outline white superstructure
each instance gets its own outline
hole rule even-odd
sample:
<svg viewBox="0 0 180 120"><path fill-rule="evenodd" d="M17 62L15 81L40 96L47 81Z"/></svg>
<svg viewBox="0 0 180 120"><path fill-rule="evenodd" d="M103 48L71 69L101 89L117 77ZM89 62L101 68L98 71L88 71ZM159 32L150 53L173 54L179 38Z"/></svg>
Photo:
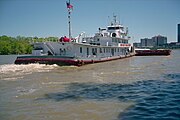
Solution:
<svg viewBox="0 0 180 120"><path fill-rule="evenodd" d="M63 38L56 42L42 42L34 43L34 47L33 54L35 56L51 55L54 56L69 57L78 59L82 60L91 59L93 60L110 58L111 57L115 57L122 56L130 54L130 52L133 52L131 44L128 43L129 39L128 35L128 31L127 27L126 30L123 25L119 24L116 20L116 16L114 16L114 22L110 23L112 24L108 26L105 29L99 28L99 32L94 35L95 36L88 37L84 37L85 35L84 36L85 33L80 34L79 36L73 39Z"/></svg>

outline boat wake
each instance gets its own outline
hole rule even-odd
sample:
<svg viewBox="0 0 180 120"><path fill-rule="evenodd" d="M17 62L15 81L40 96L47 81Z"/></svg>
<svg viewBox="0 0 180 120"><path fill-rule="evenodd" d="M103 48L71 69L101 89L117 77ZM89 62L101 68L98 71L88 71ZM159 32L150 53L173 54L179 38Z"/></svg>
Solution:
<svg viewBox="0 0 180 120"><path fill-rule="evenodd" d="M58 67L59 66L55 64L53 65L38 64L34 64L22 65L8 64L3 64L5 65L0 65L0 80L15 80L23 78L24 75L31 74L35 72L47 72Z"/></svg>

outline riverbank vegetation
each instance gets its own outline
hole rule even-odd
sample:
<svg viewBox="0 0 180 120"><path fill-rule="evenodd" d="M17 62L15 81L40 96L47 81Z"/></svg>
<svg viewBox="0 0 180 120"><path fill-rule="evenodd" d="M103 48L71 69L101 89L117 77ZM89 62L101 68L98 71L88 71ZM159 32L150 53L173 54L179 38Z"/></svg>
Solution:
<svg viewBox="0 0 180 120"><path fill-rule="evenodd" d="M41 38L35 37L22 37L24 36L11 37L7 36L3 35L5 36L0 36L0 55L18 54L31 54L33 48L32 43L35 42L50 41L55 41L59 39L56 37Z"/></svg>

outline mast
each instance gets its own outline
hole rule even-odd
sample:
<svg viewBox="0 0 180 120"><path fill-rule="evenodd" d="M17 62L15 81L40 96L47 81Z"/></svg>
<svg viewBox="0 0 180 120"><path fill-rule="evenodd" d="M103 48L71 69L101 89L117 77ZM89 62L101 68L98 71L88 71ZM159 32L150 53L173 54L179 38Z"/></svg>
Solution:
<svg viewBox="0 0 180 120"><path fill-rule="evenodd" d="M118 16L114 15L113 14L114 20L114 21L115 26L117 22L116 21L116 17Z"/></svg>
<svg viewBox="0 0 180 120"><path fill-rule="evenodd" d="M69 31L69 39L71 39L71 11L69 7L68 10L68 19ZM69 4L70 4L70 0L69 0Z"/></svg>
<svg viewBox="0 0 180 120"><path fill-rule="evenodd" d="M71 5L70 0L68 1L70 2L66 2L68 10L68 19L69 33L69 39L71 39L72 38L71 33L71 11L73 10L73 6Z"/></svg>

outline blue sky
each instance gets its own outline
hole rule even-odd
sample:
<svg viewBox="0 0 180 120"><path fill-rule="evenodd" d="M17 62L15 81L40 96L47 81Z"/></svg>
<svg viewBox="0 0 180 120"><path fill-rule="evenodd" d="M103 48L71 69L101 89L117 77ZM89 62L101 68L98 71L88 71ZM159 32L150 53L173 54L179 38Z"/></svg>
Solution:
<svg viewBox="0 0 180 120"><path fill-rule="evenodd" d="M131 42L138 42L142 38L146 37L150 38L156 35L160 35L167 36L168 42L177 41L177 24L180 23L180 0L71 0L71 4L73 5L72 18L72 34L75 38L80 32L85 32L89 35L93 35L98 29L100 27L102 28L107 26L109 22L108 15L112 19L113 13L117 15L119 20L124 26L128 26L129 30L129 34L132 38ZM68 34L68 30L66 0L0 0L0 35L6 35L15 37L19 35L24 36L31 36L44 37L55 36L60 37Z"/></svg>

